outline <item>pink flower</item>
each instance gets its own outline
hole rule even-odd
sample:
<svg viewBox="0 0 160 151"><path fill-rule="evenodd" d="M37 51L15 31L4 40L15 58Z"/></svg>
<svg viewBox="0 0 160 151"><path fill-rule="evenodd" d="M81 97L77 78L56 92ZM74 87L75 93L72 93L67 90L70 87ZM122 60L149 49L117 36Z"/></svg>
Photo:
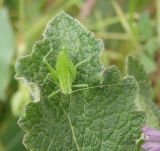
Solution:
<svg viewBox="0 0 160 151"><path fill-rule="evenodd" d="M142 146L142 148L143 148L147 151L160 151L160 131L150 128L145 126L143 129L142 129L145 136L145 142Z"/></svg>

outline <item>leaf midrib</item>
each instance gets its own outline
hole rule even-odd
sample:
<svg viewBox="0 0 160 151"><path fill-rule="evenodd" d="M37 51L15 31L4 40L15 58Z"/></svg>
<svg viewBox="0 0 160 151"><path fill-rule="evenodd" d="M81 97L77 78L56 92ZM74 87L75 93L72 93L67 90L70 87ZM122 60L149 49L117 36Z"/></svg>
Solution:
<svg viewBox="0 0 160 151"><path fill-rule="evenodd" d="M80 148L80 147L77 141L75 133L74 128L72 124L70 116L65 110L61 102L60 101L60 105L62 109L68 120L71 130L73 139L76 145L77 151L81 151ZM71 96L69 101L71 102Z"/></svg>

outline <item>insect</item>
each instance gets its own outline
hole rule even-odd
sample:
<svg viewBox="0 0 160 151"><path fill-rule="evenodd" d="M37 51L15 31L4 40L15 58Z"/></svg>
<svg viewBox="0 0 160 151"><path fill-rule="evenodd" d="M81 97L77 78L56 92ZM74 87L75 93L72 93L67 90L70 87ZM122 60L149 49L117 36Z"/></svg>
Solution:
<svg viewBox="0 0 160 151"><path fill-rule="evenodd" d="M54 68L50 65L46 59L47 56L43 58L43 61L47 67L49 71L49 75L50 75L53 81L59 88L59 89L53 92L48 96L51 97L60 92L62 92L64 94L71 94L72 92L72 87L85 87L89 86L87 84L73 85L73 83L76 79L76 77L77 67L90 59L91 57L86 59L83 61L75 65L73 63L68 54L67 49L63 48L62 49L59 53L55 66L55 68Z"/></svg>
<svg viewBox="0 0 160 151"><path fill-rule="evenodd" d="M113 86L123 85L123 84L100 85L89 87L88 84L73 85L73 84L76 79L76 77L77 67L86 62L90 60L93 56L90 57L75 65L73 63L68 54L67 49L63 48L59 53L59 54L56 61L55 68L54 68L50 65L46 59L47 55L43 59L44 64L46 65L48 70L49 70L49 74L52 79L52 80L59 88L59 89L51 93L48 97L50 98L57 94L57 93L61 92L66 95L68 95L74 92L80 91L82 90L98 88ZM78 87L81 89L77 89L73 91L72 90L73 87ZM142 81L140 82L144 82L146 81ZM80 88L81 87L83 88Z"/></svg>

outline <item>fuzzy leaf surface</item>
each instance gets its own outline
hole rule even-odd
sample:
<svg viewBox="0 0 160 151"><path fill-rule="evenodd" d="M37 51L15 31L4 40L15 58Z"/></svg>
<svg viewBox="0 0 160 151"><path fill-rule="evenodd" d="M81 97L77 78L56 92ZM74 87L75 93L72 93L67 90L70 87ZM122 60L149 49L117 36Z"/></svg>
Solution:
<svg viewBox="0 0 160 151"><path fill-rule="evenodd" d="M102 41L98 40L77 21L64 13L62 12L50 21L44 33L44 38L35 44L31 55L23 57L18 61L16 69L17 72L16 77L25 79L28 83L33 83L40 88L40 101L27 104L25 113L19 120L20 127L26 132L23 143L28 150L37 151L125 151L136 151L136 140L141 136L141 129L145 123L145 114L137 110L135 102L139 92L139 87L134 77L130 76L121 79L120 71L114 66L110 66L103 74L103 81L101 84L99 77L103 71L103 67L100 63L99 58L100 52L103 47ZM92 58L79 68L77 70L77 74L75 84L88 84L90 88L74 92L70 95L65 95L59 93L49 100L47 95L58 88L53 84L48 76L48 71L42 61L44 57L47 57L47 61L51 63L54 66L57 57L62 47L68 47L68 52L74 64L76 64L90 57Z"/></svg>
<svg viewBox="0 0 160 151"><path fill-rule="evenodd" d="M47 56L47 60L54 68L55 66L56 60L60 51L65 47L67 50L71 59L75 65L87 59L92 58L88 61L87 61L77 68L77 78L76 84L89 83L93 84L99 81L99 73L103 68L100 62L100 57L99 59L100 53L99 53L103 48L103 43L101 40L97 40L92 33L88 31L76 20L75 20L68 15L63 12L61 12L49 22L43 34L44 37L43 40L36 42L33 49L32 54L21 58L18 62L16 66L16 78L24 78L28 82L33 83L39 86L39 87L43 87L43 85L48 73L48 71L42 60L43 60L44 56ZM82 68L83 65L86 68Z"/></svg>

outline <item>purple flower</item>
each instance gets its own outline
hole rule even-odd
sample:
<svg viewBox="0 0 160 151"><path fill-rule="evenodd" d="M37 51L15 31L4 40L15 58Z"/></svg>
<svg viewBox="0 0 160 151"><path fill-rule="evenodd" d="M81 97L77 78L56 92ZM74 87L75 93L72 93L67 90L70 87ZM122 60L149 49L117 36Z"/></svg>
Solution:
<svg viewBox="0 0 160 151"><path fill-rule="evenodd" d="M160 131L150 128L146 126L142 129L145 137L145 142L142 146L142 148L143 148L147 151L160 151Z"/></svg>

